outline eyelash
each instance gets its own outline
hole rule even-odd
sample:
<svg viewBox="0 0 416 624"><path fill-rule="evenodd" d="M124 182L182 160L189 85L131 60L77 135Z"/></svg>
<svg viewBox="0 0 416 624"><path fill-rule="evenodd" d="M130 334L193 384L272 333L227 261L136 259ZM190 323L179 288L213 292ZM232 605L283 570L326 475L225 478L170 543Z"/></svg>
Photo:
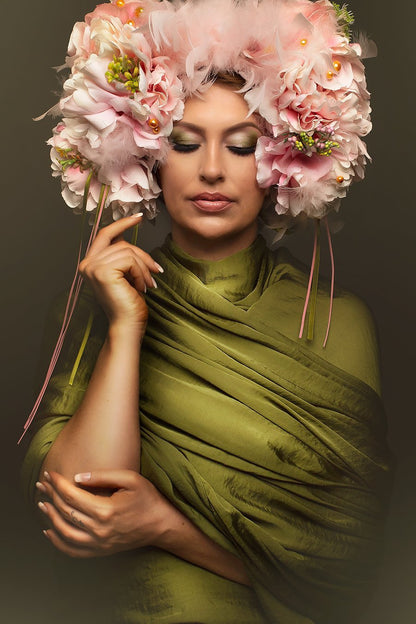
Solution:
<svg viewBox="0 0 416 624"><path fill-rule="evenodd" d="M198 144L184 144L172 142L171 145L173 150L182 153L190 153L195 151L201 146ZM227 146L227 149L233 153L239 156L246 156L254 153L256 148L255 144L254 146L247 147Z"/></svg>

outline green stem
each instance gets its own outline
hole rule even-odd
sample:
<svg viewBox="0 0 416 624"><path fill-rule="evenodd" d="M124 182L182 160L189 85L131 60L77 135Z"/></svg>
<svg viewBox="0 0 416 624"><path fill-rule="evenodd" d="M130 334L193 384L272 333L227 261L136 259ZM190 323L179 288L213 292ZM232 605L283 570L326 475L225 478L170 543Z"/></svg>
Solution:
<svg viewBox="0 0 416 624"><path fill-rule="evenodd" d="M80 362L86 346L90 333L94 317L94 312L90 311L88 320L81 345L70 376L69 385L72 386L77 372L79 367Z"/></svg>
<svg viewBox="0 0 416 624"><path fill-rule="evenodd" d="M137 246L139 228L139 224L136 224L133 229L131 241L131 244Z"/></svg>

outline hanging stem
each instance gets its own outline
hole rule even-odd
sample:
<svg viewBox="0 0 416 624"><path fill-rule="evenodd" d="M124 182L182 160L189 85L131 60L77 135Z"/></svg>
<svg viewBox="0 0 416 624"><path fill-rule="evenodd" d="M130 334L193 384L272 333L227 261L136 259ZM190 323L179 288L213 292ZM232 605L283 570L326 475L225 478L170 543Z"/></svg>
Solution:
<svg viewBox="0 0 416 624"><path fill-rule="evenodd" d="M84 333L83 339L75 362L70 376L69 385L72 386L83 354L89 337L93 322L94 316L94 312L90 311L86 329Z"/></svg>
<svg viewBox="0 0 416 624"><path fill-rule="evenodd" d="M311 291L313 277L316 259L317 251L317 234L315 229L314 243L313 254L312 256L310 272L308 286L302 317L301 321L301 325L299 334L299 338L302 338L303 334L306 317Z"/></svg>
<svg viewBox="0 0 416 624"><path fill-rule="evenodd" d="M313 271L312 286L308 322L307 340L312 341L314 336L314 329L316 313L316 307L318 287L320 262L320 222L317 218L315 221L315 242L316 250L314 267Z"/></svg>
<svg viewBox="0 0 416 624"><path fill-rule="evenodd" d="M133 229L132 237L131 240L131 244L136 246L137 244L139 228L139 224L136 224Z"/></svg>
<svg viewBox="0 0 416 624"><path fill-rule="evenodd" d="M67 331L76 305L83 280L79 272L79 265L82 256L84 224L89 193L93 172L91 171L85 183L82 211L83 212L80 241L75 273L70 289L60 333L57 340L48 368L43 385L37 398L30 414L24 426L24 430L18 441L19 445L31 424L36 414L44 395L58 360ZM102 185L95 223L90 235L85 253L87 253L97 232L106 200L108 195L109 189L106 185Z"/></svg>
<svg viewBox="0 0 416 624"><path fill-rule="evenodd" d="M89 316L81 345L70 376L69 385L72 386L83 354L89 337L94 317L94 314L91 310ZM102 185L94 223L89 243L86 252L87 253L97 233L102 214L108 194L109 190L106 185Z"/></svg>
<svg viewBox="0 0 416 624"><path fill-rule="evenodd" d="M332 315L333 304L334 292L334 281L335 269L334 260L333 249L330 231L327 218L325 217L324 221L325 223L327 233L328 243L330 253L331 263L331 286L330 303L327 328L326 334L323 345L325 349L328 338L331 323Z"/></svg>

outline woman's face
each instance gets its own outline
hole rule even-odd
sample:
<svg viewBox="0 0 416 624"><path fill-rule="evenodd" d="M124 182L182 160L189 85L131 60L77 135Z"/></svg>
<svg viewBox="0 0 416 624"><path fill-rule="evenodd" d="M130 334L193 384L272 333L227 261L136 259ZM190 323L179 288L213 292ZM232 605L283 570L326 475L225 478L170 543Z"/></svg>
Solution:
<svg viewBox="0 0 416 624"><path fill-rule="evenodd" d="M215 84L204 93L203 99L195 96L186 101L183 119L175 125L170 138L170 149L166 160L160 169L160 179L165 203L171 218L173 240L189 254L199 258L218 259L236 252L250 245L257 235L257 218L265 196L265 190L259 188L256 178L255 146L261 132L253 116L247 117L248 108L244 98L227 86Z"/></svg>

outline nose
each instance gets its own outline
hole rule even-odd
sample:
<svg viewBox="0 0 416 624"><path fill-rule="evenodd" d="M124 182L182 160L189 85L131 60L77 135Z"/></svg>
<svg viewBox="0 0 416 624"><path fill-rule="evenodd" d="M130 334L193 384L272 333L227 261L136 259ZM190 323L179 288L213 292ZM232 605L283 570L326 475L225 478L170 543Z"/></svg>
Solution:
<svg viewBox="0 0 416 624"><path fill-rule="evenodd" d="M201 152L200 173L200 180L212 184L224 180L225 175L220 145L213 141L207 143Z"/></svg>

